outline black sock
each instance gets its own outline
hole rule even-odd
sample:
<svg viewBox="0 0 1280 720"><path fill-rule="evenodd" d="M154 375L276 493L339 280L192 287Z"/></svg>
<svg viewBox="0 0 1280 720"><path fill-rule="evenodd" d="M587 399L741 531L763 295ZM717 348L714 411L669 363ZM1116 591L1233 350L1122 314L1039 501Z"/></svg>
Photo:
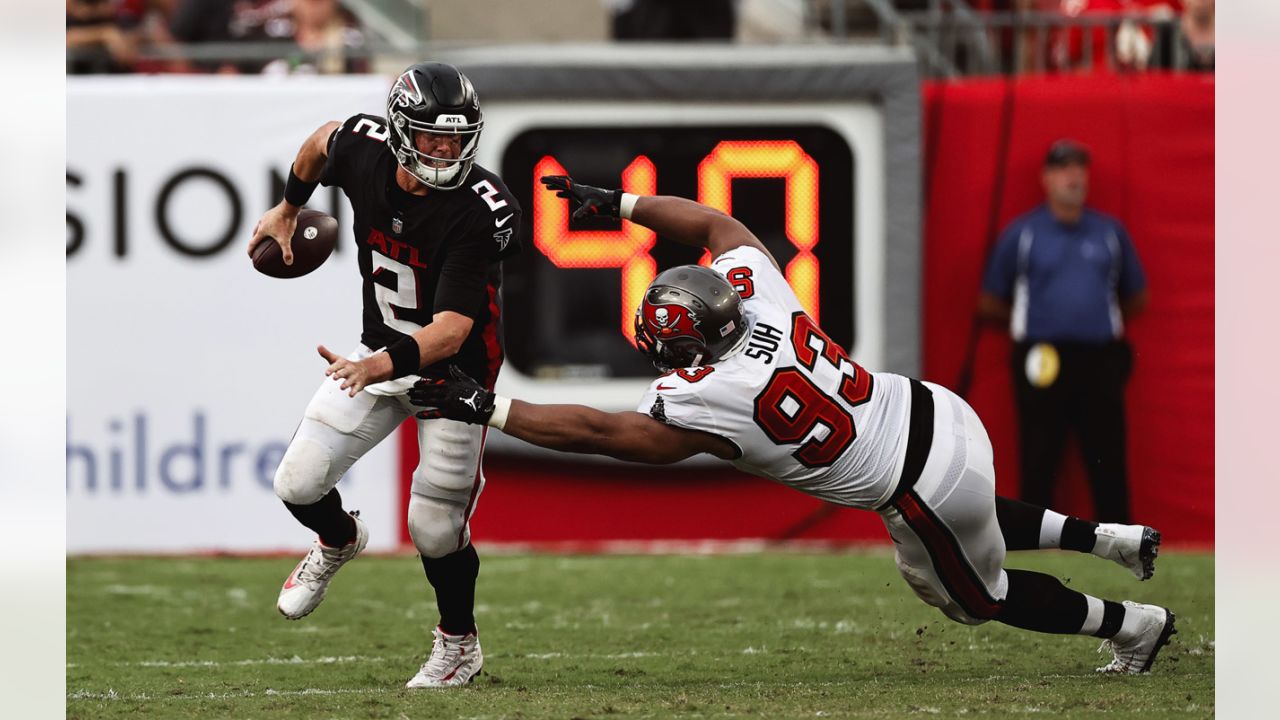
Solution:
<svg viewBox="0 0 1280 720"><path fill-rule="evenodd" d="M1040 507L1008 498L996 496L997 519L1008 551L1040 549L1041 532L1046 510ZM1053 513L1052 518L1064 518L1059 543L1056 547L1083 552L1092 552L1096 538L1094 531L1098 524L1080 518Z"/></svg>
<svg viewBox="0 0 1280 720"><path fill-rule="evenodd" d="M1076 634L1083 628L1088 612L1088 599L1084 594L1068 589L1054 577L1031 571L1007 569L1008 589L1003 608L996 620L1018 628L1056 634Z"/></svg>
<svg viewBox="0 0 1280 720"><path fill-rule="evenodd" d="M1095 531L1099 524L1072 516L1068 516L1063 526L1060 545L1062 549L1075 550L1079 552L1092 552L1096 539Z"/></svg>
<svg viewBox="0 0 1280 720"><path fill-rule="evenodd" d="M1092 635L1102 638L1110 638L1116 635L1121 628L1125 617L1125 607L1120 603L1103 599L1104 611L1101 626Z"/></svg>
<svg viewBox="0 0 1280 720"><path fill-rule="evenodd" d="M440 627L446 633L452 635L464 635L475 631L474 609L475 599L475 586L480 564L479 557L473 546L469 543L465 548L440 558L431 558L420 556L426 575L436 594L436 600L440 615Z"/></svg>
<svg viewBox="0 0 1280 720"><path fill-rule="evenodd" d="M322 543L329 547L342 547L356 538L356 527L353 518L343 510L341 497L338 491L335 487L315 503L308 505L298 505L283 501L286 507L300 523L317 533Z"/></svg>

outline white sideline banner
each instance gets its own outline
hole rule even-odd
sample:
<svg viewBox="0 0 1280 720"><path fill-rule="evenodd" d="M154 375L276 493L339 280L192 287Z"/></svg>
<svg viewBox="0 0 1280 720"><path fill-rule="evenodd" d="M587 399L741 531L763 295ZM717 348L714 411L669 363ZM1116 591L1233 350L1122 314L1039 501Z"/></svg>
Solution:
<svg viewBox="0 0 1280 720"><path fill-rule="evenodd" d="M318 343L344 354L357 347L360 331L361 287L351 235L351 210L345 198L327 188L318 188L311 206L337 216L343 231L336 254L319 271L294 280L271 279L254 271L245 250L256 220L276 199L300 143L322 123L362 112L381 114L389 84L384 77L296 78L183 77L67 78L67 362L66 455L67 549L68 553L229 551L240 552L303 551L312 535L291 518L272 490L273 473L312 393L324 378ZM396 548L401 521L396 478L396 443L392 438L360 460L340 485L345 505L369 520L371 549Z"/></svg>

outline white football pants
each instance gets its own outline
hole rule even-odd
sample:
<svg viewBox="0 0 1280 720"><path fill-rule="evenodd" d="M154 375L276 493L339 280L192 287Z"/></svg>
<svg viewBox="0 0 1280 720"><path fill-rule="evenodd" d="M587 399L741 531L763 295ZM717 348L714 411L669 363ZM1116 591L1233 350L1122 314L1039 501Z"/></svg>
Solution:
<svg viewBox="0 0 1280 720"><path fill-rule="evenodd" d="M920 598L955 621L967 624L980 624L998 615L1009 584L1003 566L1006 551L995 510L995 479L991 442L978 416L966 402L951 391L932 383L924 383L933 394L935 416L932 444L923 471L911 491L879 514L896 546L896 560L899 571Z"/></svg>
<svg viewBox="0 0 1280 720"><path fill-rule="evenodd" d="M300 505L313 504L335 487L352 464L396 429L404 420L420 409L412 405L404 392L412 383L398 380L369 387L350 398L338 382L326 377L306 408L305 414L275 474L274 489L281 500ZM486 427L444 419L416 420L420 459L413 476L408 513L408 530L420 554L434 559L455 552L470 542L469 521L485 483L481 462ZM356 360L369 356L373 351L363 346L347 357Z"/></svg>

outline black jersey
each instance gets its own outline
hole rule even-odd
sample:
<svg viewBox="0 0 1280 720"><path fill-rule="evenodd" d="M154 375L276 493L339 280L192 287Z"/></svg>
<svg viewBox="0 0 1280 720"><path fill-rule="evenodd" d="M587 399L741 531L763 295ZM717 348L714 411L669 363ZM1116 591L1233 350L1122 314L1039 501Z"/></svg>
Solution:
<svg viewBox="0 0 1280 720"><path fill-rule="evenodd" d="M354 231L363 283L363 330L360 342L372 349L382 348L430 323L436 312L453 311L474 319L474 327L456 355L422 369L420 374L447 377L447 366L454 363L491 388L503 359L498 332L499 310L497 295L500 279L500 260L520 251L521 207L498 176L475 164L461 188L446 191L432 189L423 197L404 192L395 181L397 162L385 142L388 132L384 118L361 114L350 118L330 137L327 160L321 179L323 185L341 187L354 210Z"/></svg>

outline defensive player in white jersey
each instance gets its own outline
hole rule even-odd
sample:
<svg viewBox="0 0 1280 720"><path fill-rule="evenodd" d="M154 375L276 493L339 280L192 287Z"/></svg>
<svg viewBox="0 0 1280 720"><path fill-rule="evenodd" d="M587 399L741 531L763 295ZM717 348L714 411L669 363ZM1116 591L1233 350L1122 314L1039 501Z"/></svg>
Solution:
<svg viewBox="0 0 1280 720"><path fill-rule="evenodd" d="M703 452L835 504L878 512L895 544L897 567L916 594L953 620L972 625L994 620L1021 628L1049 633L1093 635L1110 640L1115 658L1100 672L1145 673L1174 631L1174 614L1160 606L1100 599L1069 589L1051 575L1003 567L1007 549L1064 548L1090 552L1116 561L1144 580L1152 575L1160 534L1145 526L1099 525L995 495L992 447L981 421L963 399L943 387L890 373L870 373L859 366L808 317L764 245L741 223L718 211L681 198L638 196L581 185L564 176L542 178L543 183L573 204L576 218L588 214L624 218L649 228L664 238L706 248L714 258L710 268L690 265L663 271L648 288L636 317L637 344L664 373L645 393L637 412L607 413L580 405L538 405L497 396L456 369L451 380L421 380L409 394L413 403L427 407L419 417L443 417L496 427L515 437L548 448L662 465Z"/></svg>

